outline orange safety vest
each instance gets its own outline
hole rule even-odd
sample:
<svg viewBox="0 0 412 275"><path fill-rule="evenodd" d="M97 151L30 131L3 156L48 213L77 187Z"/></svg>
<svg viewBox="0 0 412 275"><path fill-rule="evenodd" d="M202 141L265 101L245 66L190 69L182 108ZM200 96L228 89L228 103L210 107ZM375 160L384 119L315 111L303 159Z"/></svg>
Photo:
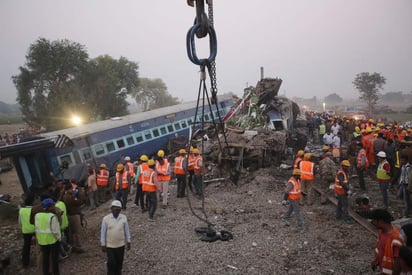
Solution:
<svg viewBox="0 0 412 275"><path fill-rule="evenodd" d="M292 176L289 180L287 184L291 183L293 184L293 188L290 191L288 195L288 199L291 200L299 200L301 197L301 185L299 180L297 180Z"/></svg>
<svg viewBox="0 0 412 275"><path fill-rule="evenodd" d="M129 174L132 179L135 175L134 168L134 164L130 162L126 162L125 166L125 170L128 171Z"/></svg>
<svg viewBox="0 0 412 275"><path fill-rule="evenodd" d="M169 167L170 165L167 159L163 159L164 161L163 165L162 166L158 160L156 163L156 170L158 173L157 177L158 181L170 181L171 179L171 175L165 175L169 170ZM159 175L159 174L163 174L163 175Z"/></svg>
<svg viewBox="0 0 412 275"><path fill-rule="evenodd" d="M357 157L357 168L365 168L365 169L369 168L369 162L366 156L366 153L364 149L361 149L358 154ZM365 166L363 167L361 167L361 163L363 155L365 158Z"/></svg>
<svg viewBox="0 0 412 275"><path fill-rule="evenodd" d="M175 158L174 167L174 173L177 175L184 175L185 173L183 166L183 164L185 157L183 156L179 156Z"/></svg>
<svg viewBox="0 0 412 275"><path fill-rule="evenodd" d="M387 238L385 245L384 252L383 256L380 263L380 267L382 272L382 274L392 274L393 270L394 259L393 254L393 249L394 245L399 247L403 245L403 240L398 229L394 226L392 226L392 229L391 236ZM381 237L384 233L381 231L379 231L378 241L377 242L375 250L375 255L379 255L379 241Z"/></svg>
<svg viewBox="0 0 412 275"><path fill-rule="evenodd" d="M195 156L194 171L195 174L200 174L204 172L203 161L202 156L198 155L199 156Z"/></svg>
<svg viewBox="0 0 412 275"><path fill-rule="evenodd" d="M145 192L156 192L156 186L153 179L155 172L150 168L146 165L147 166L142 166L142 170L143 169L141 172L142 178L142 190Z"/></svg>
<svg viewBox="0 0 412 275"><path fill-rule="evenodd" d="M99 173L97 175L96 179L96 183L99 187L100 186L106 187L108 184L109 176L109 172L105 169L100 169Z"/></svg>
<svg viewBox="0 0 412 275"><path fill-rule="evenodd" d="M119 172L116 173L116 179L115 190L126 189L130 188L129 187L128 178L128 174L125 170L121 175ZM121 176L121 180L122 184L121 188L119 188L120 181L119 183L120 174Z"/></svg>
<svg viewBox="0 0 412 275"><path fill-rule="evenodd" d="M299 167L300 162L303 160L301 157L296 157L296 159L295 159L293 168L296 169L300 168Z"/></svg>
<svg viewBox="0 0 412 275"><path fill-rule="evenodd" d="M344 178L343 183L343 185L347 186L348 184L348 173L346 173L341 167L336 174L335 179L334 188L334 192L339 195L346 195L347 193L346 191L341 184L338 177L340 175L338 174L343 174Z"/></svg>
<svg viewBox="0 0 412 275"><path fill-rule="evenodd" d="M139 165L140 172L138 182L139 184L143 184L142 178L143 176L143 172L147 167L148 169L148 167L147 163L143 163Z"/></svg>
<svg viewBox="0 0 412 275"><path fill-rule="evenodd" d="M187 169L190 171L194 170L195 163L196 157L194 155L190 154L188 157L188 165Z"/></svg>
<svg viewBox="0 0 412 275"><path fill-rule="evenodd" d="M306 161L305 160L301 161L299 167L301 174L301 179L306 180L314 180L314 163L310 161Z"/></svg>

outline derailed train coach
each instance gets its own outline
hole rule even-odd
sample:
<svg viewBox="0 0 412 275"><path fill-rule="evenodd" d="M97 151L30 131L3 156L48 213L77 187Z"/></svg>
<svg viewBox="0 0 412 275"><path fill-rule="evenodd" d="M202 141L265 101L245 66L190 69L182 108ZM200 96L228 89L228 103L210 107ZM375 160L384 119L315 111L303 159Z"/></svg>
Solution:
<svg viewBox="0 0 412 275"><path fill-rule="evenodd" d="M189 138L190 133L200 126L198 122L203 121L208 122L217 121L228 113L233 104L233 96L219 96L217 105L205 106L203 111L199 108L196 114L197 101L190 102L110 119L52 132L44 133L40 135L10 146L0 147L0 158L11 157L24 192L30 191L35 192L42 190L52 181L53 177L65 180L74 180L83 185L87 178L88 165L96 169L101 163L105 163L109 170L113 172L118 162L123 162L125 156L130 156L133 161L143 154L151 155L160 149L166 150L169 140L178 137L184 137Z"/></svg>

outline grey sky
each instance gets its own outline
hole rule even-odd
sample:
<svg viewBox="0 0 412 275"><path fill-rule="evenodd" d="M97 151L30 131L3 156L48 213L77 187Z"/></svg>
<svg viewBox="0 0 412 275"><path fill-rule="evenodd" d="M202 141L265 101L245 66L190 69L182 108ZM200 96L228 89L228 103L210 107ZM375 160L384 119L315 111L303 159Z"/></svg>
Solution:
<svg viewBox="0 0 412 275"><path fill-rule="evenodd" d="M332 93L337 93L345 98L358 96L352 85L355 74L362 72L380 72L387 80L384 92L399 91L412 92L412 1L408 0L241 0L214 0L214 20L218 39L217 76L219 93L230 92L241 94L246 84L254 86L259 79L261 66L265 67L265 76L283 78L281 92L290 97L299 96L308 98L316 95L320 98ZM41 36L49 40L66 39L85 45L91 58L106 54L116 58L122 56L139 63L140 77L160 78L166 83L169 93L186 101L196 99L199 83L199 68L190 62L186 54L185 35L193 23L196 10L186 5L186 0L72 0L68 1L54 0L0 0L0 101L14 103L17 93L10 77L18 73L18 67L26 63L25 55L29 46ZM208 37L197 42L199 57L208 56Z"/></svg>

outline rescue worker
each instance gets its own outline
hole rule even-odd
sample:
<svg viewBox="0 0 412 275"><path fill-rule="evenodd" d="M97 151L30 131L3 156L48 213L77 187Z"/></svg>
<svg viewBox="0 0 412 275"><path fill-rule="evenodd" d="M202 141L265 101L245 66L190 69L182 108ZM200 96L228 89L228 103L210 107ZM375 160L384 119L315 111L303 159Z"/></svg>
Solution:
<svg viewBox="0 0 412 275"><path fill-rule="evenodd" d="M366 155L366 151L363 149L363 145L362 142L358 141L356 145L357 145L357 152L358 150L356 161L356 170L357 168L359 186L362 191L366 191L364 176L365 171L369 168L369 163L368 159Z"/></svg>
<svg viewBox="0 0 412 275"><path fill-rule="evenodd" d="M388 196L388 191L389 185L391 181L390 166L389 162L386 159L386 153L382 151L378 152L377 157L379 157L379 163L377 168L376 177L379 184L380 189L382 196L385 209L388 209L389 205Z"/></svg>
<svg viewBox="0 0 412 275"><path fill-rule="evenodd" d="M35 226L36 238L41 250L42 258L42 270L44 275L49 274L50 263L51 265L51 269L54 275L59 275L59 267L58 260L61 235L61 231L59 222L57 216L54 214L55 210L55 203L52 198L48 198L43 200L41 204L45 212L40 212L35 215Z"/></svg>
<svg viewBox="0 0 412 275"><path fill-rule="evenodd" d="M127 217L123 214L120 213L122 208L122 204L119 200L114 200L111 204L111 214L106 215L102 220L101 231L101 237L100 241L102 250L107 256L107 274L112 275L121 275L122 273L123 262L125 249L130 250L131 244L131 237Z"/></svg>
<svg viewBox="0 0 412 275"><path fill-rule="evenodd" d="M286 188L283 199L282 204L285 205L287 204L287 201L289 201L289 207L287 211L281 218L288 226L289 224L289 219L292 213L294 213L296 218L297 226L300 228L304 228L304 223L302 215L300 209L299 205L299 201L302 195L301 194L300 175L301 173L299 169L293 169L292 173L292 177L290 178L286 184Z"/></svg>
<svg viewBox="0 0 412 275"><path fill-rule="evenodd" d="M322 159L324 159L326 157L327 153L331 152L330 151L330 147L326 145L322 146L321 160ZM328 155L331 156L331 155L332 154ZM299 167L298 165L297 168Z"/></svg>
<svg viewBox="0 0 412 275"><path fill-rule="evenodd" d="M142 213L143 213L148 210L147 209L144 199L144 194L142 186L143 182L142 180L143 174L143 170L148 167L147 163L149 159L148 159L147 155L141 155L139 159L138 164L136 171L135 180L134 179L136 186L137 184L135 200L135 204L138 205L140 204Z"/></svg>
<svg viewBox="0 0 412 275"><path fill-rule="evenodd" d="M129 180L130 174L125 169L123 164L118 164L116 170L117 170L116 175L115 192L115 199L121 201L122 205L122 209L126 210L126 207L128 195L130 189Z"/></svg>
<svg viewBox="0 0 412 275"><path fill-rule="evenodd" d="M327 152L325 156L322 160L319 161L319 171L321 182L321 187L322 191L321 196L321 204L326 204L327 200L327 193L328 195L330 189L330 185L334 183L335 176L336 166L334 162L331 158L332 154L331 152Z"/></svg>
<svg viewBox="0 0 412 275"><path fill-rule="evenodd" d="M129 174L128 181L129 179L129 191L132 195L133 194L132 185L134 181L135 173L135 167L131 160L130 156L126 156L124 160L125 160L124 167L125 171Z"/></svg>
<svg viewBox="0 0 412 275"><path fill-rule="evenodd" d="M299 165L302 160L303 160L304 152L303 150L299 150L296 155L296 157L294 161L293 169L299 168Z"/></svg>
<svg viewBox="0 0 412 275"><path fill-rule="evenodd" d="M341 168L337 172L335 178L334 188L334 192L336 195L338 202L336 210L336 219L343 219L344 222L348 224L352 224L353 222L349 215L348 210L348 195L350 191L349 178L349 174L350 162L347 160L343 160L341 163Z"/></svg>
<svg viewBox="0 0 412 275"><path fill-rule="evenodd" d="M195 194L200 198L202 198L204 194L203 193L203 176L204 172L203 159L199 152L199 149L195 148L194 147L193 152L195 159L194 166L194 170L193 185L195 190Z"/></svg>
<svg viewBox="0 0 412 275"><path fill-rule="evenodd" d="M301 187L303 194L304 192L307 196L307 202L308 206L313 204L312 198L313 186L312 187L315 177L315 167L314 162L310 161L311 157L311 153L304 153L304 158L300 163L299 167L300 171ZM304 200L303 195L300 199L300 205L304 205Z"/></svg>
<svg viewBox="0 0 412 275"><path fill-rule="evenodd" d="M319 136L319 141L322 146L324 144L323 139L324 134L325 136L326 131L326 127L324 121L325 120L321 120L321 124L319 126L319 132L318 130Z"/></svg>
<svg viewBox="0 0 412 275"><path fill-rule="evenodd" d="M106 193L109 180L109 172L107 169L106 164L102 163L100 165L100 169L97 175L96 176L96 180L98 191L98 200L100 203L104 203L106 200Z"/></svg>
<svg viewBox="0 0 412 275"><path fill-rule="evenodd" d="M147 161L147 166L142 166L142 188L146 195L149 218L151 220L153 220L157 207L157 193L156 189L158 185L157 184L157 177L155 169L155 160L151 159Z"/></svg>
<svg viewBox="0 0 412 275"><path fill-rule="evenodd" d="M187 169L189 174L189 178L187 183L188 185L189 190L193 193L193 187L192 185L193 181L194 169L195 157L193 153L194 148L191 146L189 150L189 153L187 162Z"/></svg>
<svg viewBox="0 0 412 275"><path fill-rule="evenodd" d="M35 234L35 226L30 223L30 215L32 207L34 201L34 197L33 193L27 193L26 197L24 201L24 207L19 208L19 225L21 226L21 230L23 237L22 260L22 264L23 268L28 268L30 263L30 259L31 241Z"/></svg>
<svg viewBox="0 0 412 275"><path fill-rule="evenodd" d="M174 163L174 173L176 177L177 183L177 198L181 198L185 197L186 181L186 172L185 172L187 167L186 150L184 149L180 149L179 152L179 156L176 157Z"/></svg>
<svg viewBox="0 0 412 275"><path fill-rule="evenodd" d="M67 242L69 230L68 231L69 223L67 212L67 208L65 204L62 200L58 200L55 205L61 212L61 221L60 225L61 229L60 253L61 258L59 259L63 259L68 257L68 253L71 251L71 247L69 246Z"/></svg>
<svg viewBox="0 0 412 275"><path fill-rule="evenodd" d="M169 183L171 179L171 168L167 158L163 158L165 154L163 150L159 150L157 153L158 159L156 162L156 164L155 168L157 173L158 189L158 193L160 196L161 202L162 200L163 209L166 209L168 204Z"/></svg>
<svg viewBox="0 0 412 275"><path fill-rule="evenodd" d="M370 212L367 217L372 220L372 223L379 231L378 239L376 243L375 250L375 257L371 264L372 270L376 270L377 267L379 267L382 274L399 274L400 268L400 263L399 254L400 248L403 244L403 240L398 229L391 224L392 218L390 214L387 210L381 209L375 209Z"/></svg>
<svg viewBox="0 0 412 275"><path fill-rule="evenodd" d="M404 218L408 218L408 217L410 213L410 193L408 189L409 184L411 184L412 176L411 171L412 171L410 163L406 155L401 155L400 159L401 167L400 171L401 169L399 180L399 198L403 200L405 208L403 214Z"/></svg>

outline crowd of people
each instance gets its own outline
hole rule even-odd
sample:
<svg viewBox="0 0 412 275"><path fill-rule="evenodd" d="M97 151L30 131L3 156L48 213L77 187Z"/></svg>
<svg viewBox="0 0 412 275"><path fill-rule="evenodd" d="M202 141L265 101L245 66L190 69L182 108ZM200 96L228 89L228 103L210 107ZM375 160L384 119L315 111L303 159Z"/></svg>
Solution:
<svg viewBox="0 0 412 275"><path fill-rule="evenodd" d="M372 119L360 121L338 117L323 117L311 114L309 118L309 137L311 141L322 146L322 152L317 163L312 159L312 154L303 150L298 150L293 163L292 177L287 182L282 204L290 206L281 219L289 226L289 218L294 212L298 228L305 229L305 224L300 208L305 205L311 206L313 202L312 188L318 172L322 189L321 204L325 204L328 191L332 190L337 200L336 219L351 225L354 222L349 214L349 197L356 186L366 195L370 186L365 185L365 177L369 177L379 185L379 189L382 196L382 208L371 209L367 202L361 206L364 211L360 212L366 218L372 220L372 224L380 231L375 249L376 254L371 266L373 270L379 267L381 274L412 274L412 224L408 224L400 229L392 225L391 205L389 200L388 189L396 190L398 199L403 201L404 206L402 216L407 219L411 216L412 171L411 167L412 155L412 128L393 123L386 124L380 121L376 122Z"/></svg>
<svg viewBox="0 0 412 275"><path fill-rule="evenodd" d="M157 152L156 159L141 155L137 161L132 162L130 157L126 156L123 163L119 163L116 167L115 180L114 186L110 186L109 181L110 175L105 163L100 163L98 172L89 165L87 183L85 187L80 186L73 180L66 182L57 178L38 199L30 192L25 195L24 205L19 210L19 221L23 236L22 261L23 269L30 266L30 258L31 242L34 236L37 241L37 264L40 274L59 274L59 261L68 257L69 253L84 253L81 237L82 223L82 208L87 203L91 211L111 199L111 213L105 216L102 221L101 232L101 244L102 250L107 256L107 266L108 274L121 274L124 253L125 249L130 249L131 240L127 218L121 211L127 209L128 195L135 194L134 203L141 208L142 213L148 212L149 221L154 221L159 201L163 209L167 209L169 202L169 184L173 173L177 181L177 198L184 198L187 193L186 186L200 200L203 196L203 160L198 148L191 147L188 154L185 149L180 149L172 165L162 149Z"/></svg>

